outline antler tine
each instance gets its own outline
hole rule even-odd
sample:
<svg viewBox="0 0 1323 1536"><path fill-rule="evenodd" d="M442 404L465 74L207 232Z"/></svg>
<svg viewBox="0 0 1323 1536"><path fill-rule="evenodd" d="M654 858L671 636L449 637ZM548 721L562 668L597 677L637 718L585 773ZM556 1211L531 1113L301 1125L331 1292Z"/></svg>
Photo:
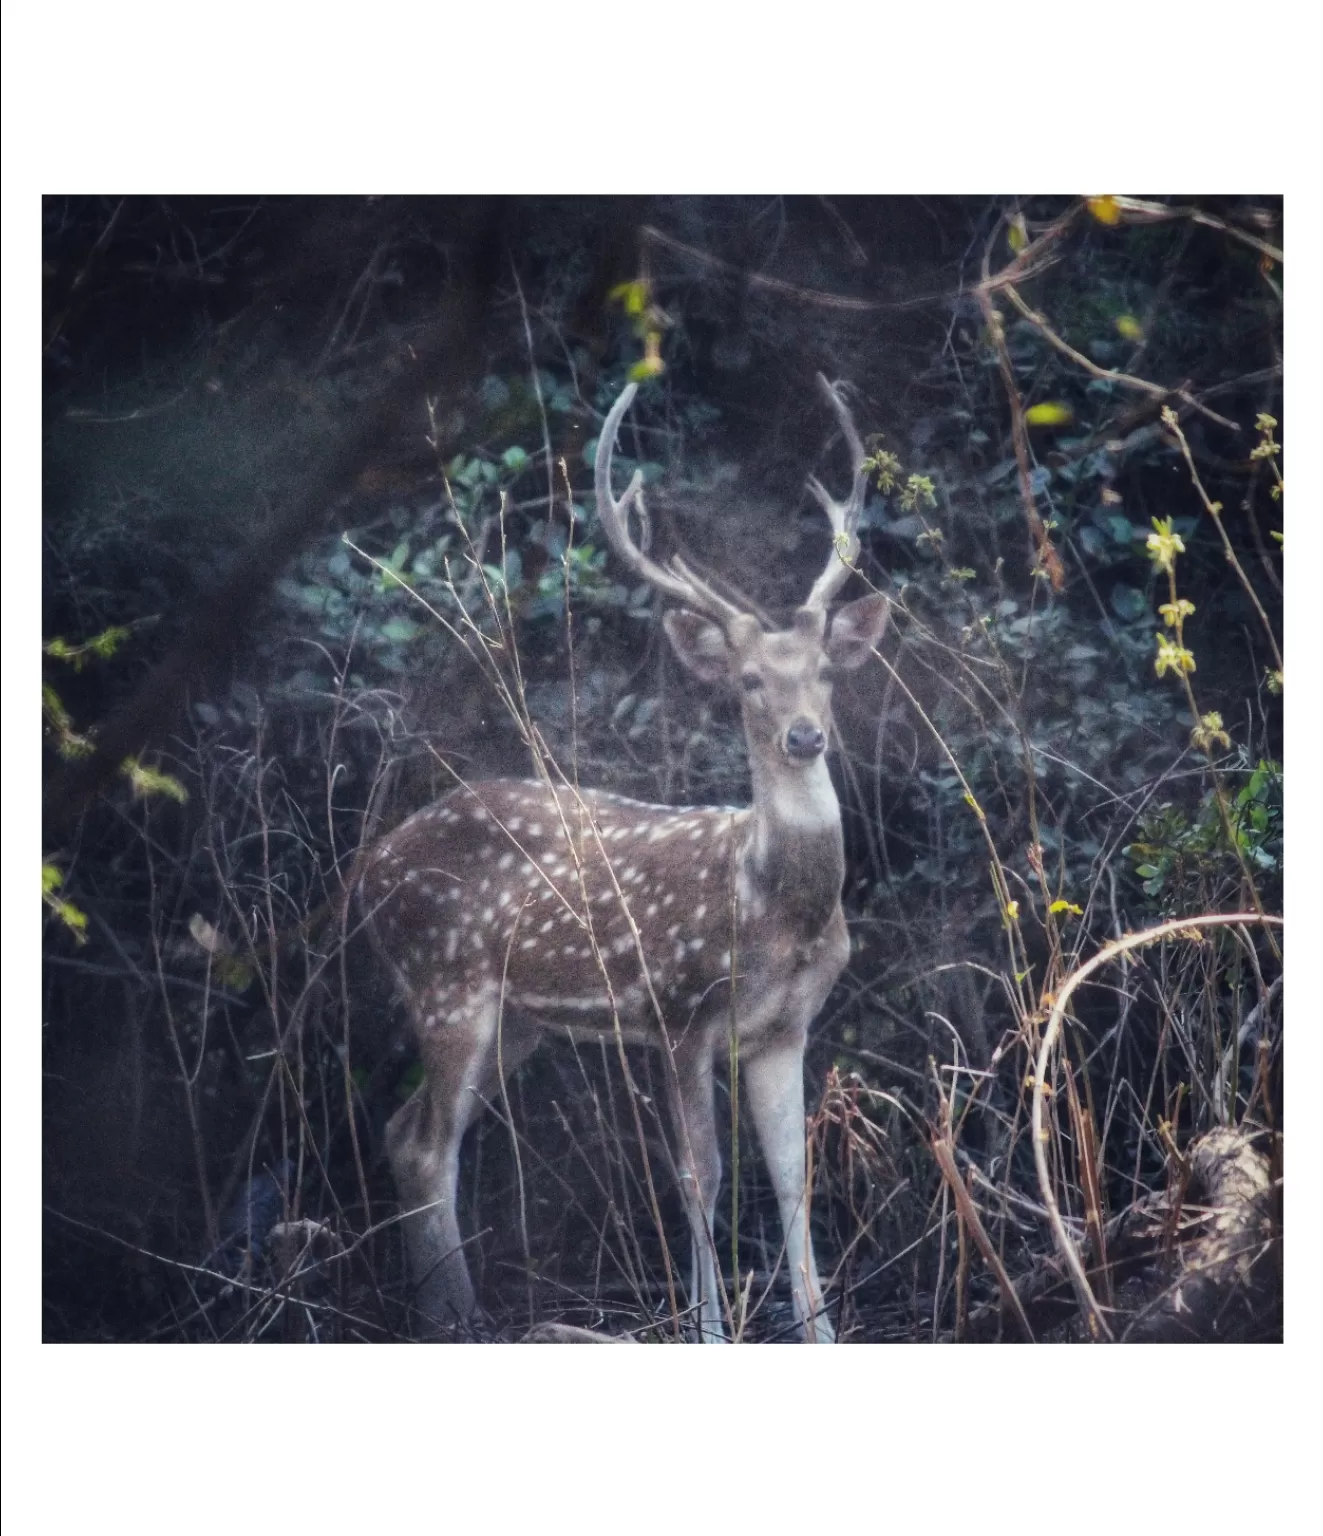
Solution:
<svg viewBox="0 0 1323 1536"><path fill-rule="evenodd" d="M816 380L832 406L851 453L853 476L849 498L843 503L837 502L814 476L808 477L808 488L825 512L831 525L833 540L826 567L817 579L803 607L807 609L824 609L845 584L860 552L857 525L863 506L867 475L864 448L850 411L838 389L820 372Z"/></svg>
<svg viewBox="0 0 1323 1536"><path fill-rule="evenodd" d="M618 556L638 575L655 588L692 608L725 623L743 611L728 602L690 571L680 558L673 558L666 567L651 560L631 539L628 529L630 509L637 505L642 512L642 474L637 469L619 502L611 493L611 464L619 426L637 392L637 383L628 383L608 414L598 441L595 459L595 489L598 514L609 543Z"/></svg>
<svg viewBox="0 0 1323 1536"><path fill-rule="evenodd" d="M681 556L673 556L668 565L692 588L694 596L691 601L695 605L702 604L711 616L718 617L726 621L752 614L752 605L744 606L727 599L707 582L696 574Z"/></svg>

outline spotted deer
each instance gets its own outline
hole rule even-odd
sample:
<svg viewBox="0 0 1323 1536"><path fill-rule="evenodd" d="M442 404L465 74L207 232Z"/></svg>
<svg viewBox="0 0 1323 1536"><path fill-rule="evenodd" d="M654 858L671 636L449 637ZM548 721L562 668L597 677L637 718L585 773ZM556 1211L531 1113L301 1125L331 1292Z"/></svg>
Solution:
<svg viewBox="0 0 1323 1536"><path fill-rule="evenodd" d="M745 606L718 593L677 556L658 564L630 537L630 512L643 513L639 472L616 501L610 472L617 431L637 392L628 385L608 414L595 455L596 508L611 549L632 572L681 605L664 614L665 631L681 663L705 683L726 683L739 697L751 771L753 804L743 809L654 805L551 781L496 780L461 786L412 816L369 850L360 868L359 897L374 942L397 976L420 1048L426 1078L387 1126L387 1148L401 1201L410 1265L424 1327L434 1333L472 1314L475 1300L456 1214L458 1159L465 1131L546 1031L650 1045L663 1051L680 1187L691 1233L690 1306L701 1340L727 1338L712 1235L722 1166L714 1102L714 1062L735 1036L740 1097L750 1110L779 1204L794 1312L807 1342L833 1342L808 1222L803 1061L807 1031L846 963L850 946L840 898L845 871L840 807L826 764L833 676L862 664L885 631L889 612L886 597L870 594L827 613L855 561L866 474L863 447L843 398L819 375L852 454L853 476L848 499L837 503L813 477L808 486L830 519L834 548L788 630L767 629Z"/></svg>

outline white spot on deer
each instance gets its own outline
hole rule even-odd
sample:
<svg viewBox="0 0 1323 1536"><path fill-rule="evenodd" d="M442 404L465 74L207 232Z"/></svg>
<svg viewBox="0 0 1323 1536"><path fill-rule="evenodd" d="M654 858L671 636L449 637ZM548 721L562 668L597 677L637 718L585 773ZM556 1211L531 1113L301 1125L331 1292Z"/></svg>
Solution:
<svg viewBox="0 0 1323 1536"><path fill-rule="evenodd" d="M682 962L684 958L686 950L686 946L682 943L676 945L674 956L677 963Z"/></svg>
<svg viewBox="0 0 1323 1536"><path fill-rule="evenodd" d="M537 938L528 938L520 942L520 949L525 951L537 947Z"/></svg>
<svg viewBox="0 0 1323 1536"><path fill-rule="evenodd" d="M518 817L512 817L505 823L506 827L509 832L518 832L523 825L522 818Z"/></svg>
<svg viewBox="0 0 1323 1536"><path fill-rule="evenodd" d="M439 934L439 928L436 926L430 926L428 930L428 935L430 939L434 940L438 938Z"/></svg>
<svg viewBox="0 0 1323 1536"><path fill-rule="evenodd" d="M689 941L688 946L689 950L695 953L702 950L706 941L701 937Z"/></svg>
<svg viewBox="0 0 1323 1536"><path fill-rule="evenodd" d="M445 956L446 962L454 962L459 940L459 931L452 927L447 934Z"/></svg>
<svg viewBox="0 0 1323 1536"><path fill-rule="evenodd" d="M514 861L514 853L507 851L497 860L497 868L502 870L509 869L512 865Z"/></svg>
<svg viewBox="0 0 1323 1536"><path fill-rule="evenodd" d="M530 823L528 829L529 836L535 838L542 836L542 826L538 823Z"/></svg>
<svg viewBox="0 0 1323 1536"><path fill-rule="evenodd" d="M485 923L489 923L493 920L494 914L494 909L488 905L483 911L481 920Z"/></svg>
<svg viewBox="0 0 1323 1536"><path fill-rule="evenodd" d="M680 924L676 923L667 928L666 935L668 938L673 939L677 936L680 930Z"/></svg>
<svg viewBox="0 0 1323 1536"><path fill-rule="evenodd" d="M649 905L646 910L646 916L651 917L657 913L658 909L658 904L654 902Z"/></svg>
<svg viewBox="0 0 1323 1536"><path fill-rule="evenodd" d="M701 868L698 872L697 877L700 882L706 881L708 874L708 870L705 868Z"/></svg>
<svg viewBox="0 0 1323 1536"><path fill-rule="evenodd" d="M635 948L634 940L632 935L626 934L615 941L611 948L611 952L617 955L625 955Z"/></svg>
<svg viewBox="0 0 1323 1536"><path fill-rule="evenodd" d="M510 894L507 890L502 890L498 898L497 905L500 908L506 908L510 903Z"/></svg>
<svg viewBox="0 0 1323 1536"><path fill-rule="evenodd" d="M719 962L722 969L728 971L731 965L732 957L730 949L724 951Z"/></svg>
<svg viewBox="0 0 1323 1536"><path fill-rule="evenodd" d="M674 900L674 894L668 891L662 899L662 906L670 906Z"/></svg>
<svg viewBox="0 0 1323 1536"><path fill-rule="evenodd" d="M693 913L693 919L700 922L706 914L707 910L707 903L700 903Z"/></svg>
<svg viewBox="0 0 1323 1536"><path fill-rule="evenodd" d="M523 1006L534 1011L570 1011L583 1012L604 1010L607 1006L607 999L604 993L579 996L546 996L530 993L523 993L519 999Z"/></svg>
<svg viewBox="0 0 1323 1536"><path fill-rule="evenodd" d="M704 836L705 830L702 824L698 824L689 834L690 840L699 840Z"/></svg>
<svg viewBox="0 0 1323 1536"><path fill-rule="evenodd" d="M549 919L540 925L538 932L544 935L551 930L554 925L554 919Z"/></svg>

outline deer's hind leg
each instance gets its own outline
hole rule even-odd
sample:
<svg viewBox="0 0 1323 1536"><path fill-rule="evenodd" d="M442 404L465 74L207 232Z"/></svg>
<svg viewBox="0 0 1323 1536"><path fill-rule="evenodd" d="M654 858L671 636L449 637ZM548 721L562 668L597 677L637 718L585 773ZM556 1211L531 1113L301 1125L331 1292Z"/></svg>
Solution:
<svg viewBox="0 0 1323 1536"><path fill-rule="evenodd" d="M499 998L494 986L465 991L452 984L421 993L410 1003L425 1073L423 1083L387 1125L386 1144L401 1205L410 1267L423 1336L434 1336L472 1315L476 1300L463 1251L457 1208L460 1145L465 1132L499 1086L498 1053ZM507 1076L531 1049L537 1036L509 1025L501 1031L500 1067Z"/></svg>
<svg viewBox="0 0 1323 1536"><path fill-rule="evenodd" d="M699 1342L727 1342L713 1236L714 1222L722 1169L715 1119L713 1044L710 1037L696 1035L676 1045L672 1056L674 1076L670 1090L677 1173L691 1233L691 1260L688 1302L694 1312Z"/></svg>

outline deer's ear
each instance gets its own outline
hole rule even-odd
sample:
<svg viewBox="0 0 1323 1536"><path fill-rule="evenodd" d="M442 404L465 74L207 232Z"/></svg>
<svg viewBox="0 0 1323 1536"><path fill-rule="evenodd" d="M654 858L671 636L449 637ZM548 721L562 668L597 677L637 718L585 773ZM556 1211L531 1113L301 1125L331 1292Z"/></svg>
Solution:
<svg viewBox="0 0 1323 1536"><path fill-rule="evenodd" d="M662 620L671 645L686 668L703 681L713 683L726 680L730 674L730 652L723 629L711 620L687 610L679 609L666 612Z"/></svg>
<svg viewBox="0 0 1323 1536"><path fill-rule="evenodd" d="M848 670L860 666L880 640L889 622L890 605L885 595L874 593L842 606L835 614L826 647L832 665Z"/></svg>

